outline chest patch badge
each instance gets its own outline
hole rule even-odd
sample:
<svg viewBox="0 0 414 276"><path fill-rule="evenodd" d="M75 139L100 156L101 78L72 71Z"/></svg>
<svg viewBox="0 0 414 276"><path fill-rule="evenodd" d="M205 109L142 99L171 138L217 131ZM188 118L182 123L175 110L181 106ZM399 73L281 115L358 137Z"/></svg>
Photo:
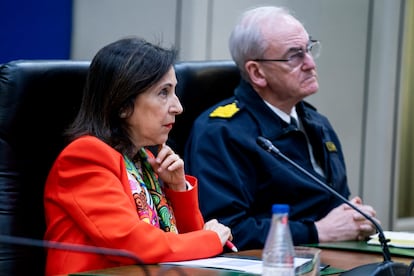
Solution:
<svg viewBox="0 0 414 276"><path fill-rule="evenodd" d="M325 145L328 151L331 152L337 152L337 150L336 146L333 142L329 141L325 142Z"/></svg>
<svg viewBox="0 0 414 276"><path fill-rule="evenodd" d="M215 109L209 116L211 118L216 118L214 117L221 118L230 118L239 111L239 109L236 104L235 101L234 103L228 104L224 106L220 106Z"/></svg>

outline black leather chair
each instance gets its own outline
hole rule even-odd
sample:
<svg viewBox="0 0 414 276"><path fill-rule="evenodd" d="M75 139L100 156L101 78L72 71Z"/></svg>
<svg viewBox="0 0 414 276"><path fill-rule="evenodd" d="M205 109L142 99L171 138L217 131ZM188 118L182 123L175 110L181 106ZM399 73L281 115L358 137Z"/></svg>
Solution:
<svg viewBox="0 0 414 276"><path fill-rule="evenodd" d="M45 230L43 203L43 191L45 179L54 160L64 145L62 134L64 129L74 117L79 107L89 62L60 60L54 61L39 60L35 61L21 60L0 65L0 235L24 237L41 240ZM178 82L177 93L184 107L184 113L177 117L176 124L168 142L178 153L182 154L185 142L195 117L205 109L220 100L231 96L239 80L239 73L232 61L202 61L198 62L183 62L175 65ZM44 275L45 249L37 247L13 245L0 241L0 275Z"/></svg>
<svg viewBox="0 0 414 276"><path fill-rule="evenodd" d="M234 89L240 81L240 75L238 69L232 61L205 61L203 62L198 61L194 62L186 62L176 63L175 68L178 82L176 92L180 100L184 110L182 114L176 117L176 123L170 133L168 143L179 155L183 156L184 148L194 120L200 113L209 107L218 102L233 95Z"/></svg>
<svg viewBox="0 0 414 276"><path fill-rule="evenodd" d="M0 66L0 234L5 235L21 236L38 239L42 239L44 234L45 226L43 211L43 189L45 180L52 163L63 146L62 131L70 121L74 118L79 106L86 75L89 66L89 62L53 61L16 61ZM45 259L44 249L33 247L24 247L0 243L0 275L43 275Z"/></svg>

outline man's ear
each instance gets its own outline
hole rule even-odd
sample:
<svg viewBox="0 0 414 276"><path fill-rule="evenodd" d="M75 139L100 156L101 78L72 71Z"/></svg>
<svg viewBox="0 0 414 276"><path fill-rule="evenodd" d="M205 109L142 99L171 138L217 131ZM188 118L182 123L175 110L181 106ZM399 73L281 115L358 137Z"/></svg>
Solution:
<svg viewBox="0 0 414 276"><path fill-rule="evenodd" d="M245 69L248 74L251 81L251 84L260 87L264 87L268 84L267 83L264 72L262 70L258 62L252 61L247 61L245 64Z"/></svg>

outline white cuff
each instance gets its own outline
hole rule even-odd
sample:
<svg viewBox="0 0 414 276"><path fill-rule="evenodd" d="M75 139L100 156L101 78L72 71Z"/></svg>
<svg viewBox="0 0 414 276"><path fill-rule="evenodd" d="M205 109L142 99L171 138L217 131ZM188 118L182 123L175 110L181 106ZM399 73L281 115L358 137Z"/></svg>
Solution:
<svg viewBox="0 0 414 276"><path fill-rule="evenodd" d="M186 190L188 191L193 189L193 187L187 180L186 182Z"/></svg>

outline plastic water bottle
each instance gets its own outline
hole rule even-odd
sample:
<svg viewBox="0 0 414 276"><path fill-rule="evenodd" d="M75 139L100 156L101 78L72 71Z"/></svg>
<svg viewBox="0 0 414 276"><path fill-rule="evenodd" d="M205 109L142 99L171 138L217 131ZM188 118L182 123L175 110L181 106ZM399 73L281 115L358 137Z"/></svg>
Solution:
<svg viewBox="0 0 414 276"><path fill-rule="evenodd" d="M262 257L263 265L263 270L262 275L295 276L294 261L295 253L288 222L289 205L283 204L274 204L272 207L272 220L271 225L265 244Z"/></svg>

